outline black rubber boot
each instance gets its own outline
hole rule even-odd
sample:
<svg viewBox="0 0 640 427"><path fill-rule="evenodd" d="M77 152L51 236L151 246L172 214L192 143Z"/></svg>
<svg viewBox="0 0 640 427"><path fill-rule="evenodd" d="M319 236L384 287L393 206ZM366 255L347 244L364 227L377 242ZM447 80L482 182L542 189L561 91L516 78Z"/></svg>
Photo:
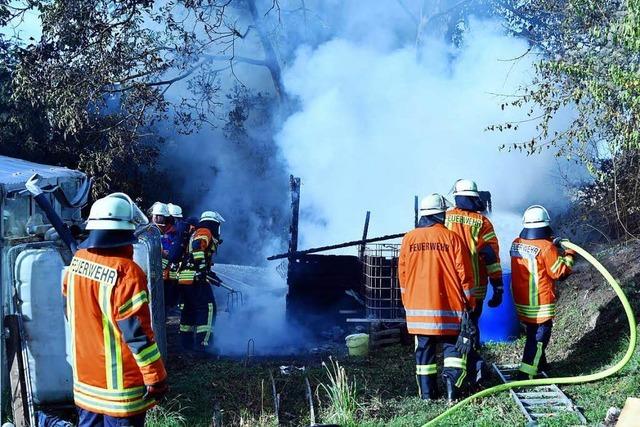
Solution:
<svg viewBox="0 0 640 427"><path fill-rule="evenodd" d="M437 379L435 377L433 378L430 377L428 380L428 389L426 394L429 398L422 398L425 400L436 400L440 397L437 383Z"/></svg>
<svg viewBox="0 0 640 427"><path fill-rule="evenodd" d="M455 385L455 384L450 378L446 377L445 380L446 387L447 393L447 399L448 403L452 403L456 401L458 397L458 389Z"/></svg>

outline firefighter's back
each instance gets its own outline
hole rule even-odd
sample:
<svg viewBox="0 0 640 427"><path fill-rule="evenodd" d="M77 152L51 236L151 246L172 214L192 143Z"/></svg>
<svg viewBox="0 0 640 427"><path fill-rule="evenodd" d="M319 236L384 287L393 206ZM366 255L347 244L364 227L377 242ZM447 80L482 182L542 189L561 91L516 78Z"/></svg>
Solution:
<svg viewBox="0 0 640 427"><path fill-rule="evenodd" d="M464 308L462 295L469 295L462 285L458 268L462 268L458 263L456 252L465 247L460 237L439 223L429 227L416 228L405 235L401 257L402 267L403 299L407 316L408 331L414 334L435 335L457 335L461 315Z"/></svg>

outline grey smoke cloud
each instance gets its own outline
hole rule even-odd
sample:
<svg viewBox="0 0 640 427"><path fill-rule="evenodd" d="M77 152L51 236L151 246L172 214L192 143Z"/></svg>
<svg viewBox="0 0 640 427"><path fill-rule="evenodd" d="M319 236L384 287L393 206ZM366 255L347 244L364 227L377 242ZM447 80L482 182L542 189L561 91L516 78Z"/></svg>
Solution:
<svg viewBox="0 0 640 427"><path fill-rule="evenodd" d="M423 196L433 192L448 193L457 178L475 179L481 188L493 192L495 210L510 212L513 223L523 208L532 203L556 204L563 195L563 188L557 181L557 163L549 153L528 157L519 153L498 152L499 144L529 140L534 134L533 124L522 124L518 133L485 132L486 125L522 119L524 112L520 110L502 111L499 104L505 100L495 94L515 94L530 78L533 57L517 59L528 49L526 42L507 35L497 21L472 21L463 46L457 50L435 39L426 41L421 60L417 60L415 47L406 42L394 48L388 43L371 43L371 37L349 35L334 39L315 48L300 47L295 61L285 74L286 89L300 101L300 110L288 118L276 138L292 171L303 178L301 230L302 247L316 246L360 237L365 210L372 210L371 236L405 231L413 226L413 195ZM511 241L514 224L503 225L511 231L502 238Z"/></svg>
<svg viewBox="0 0 640 427"><path fill-rule="evenodd" d="M507 35L498 21L472 20L459 48L446 43L442 37L426 38L419 56L415 48L416 26L394 2L307 1L309 25L288 26L290 44L281 46L285 88L295 102L295 111L281 122L251 119L246 127L250 138L258 144L243 146L230 141L221 129L181 138L166 155L182 176L184 201L194 213L205 209L218 209L226 218L218 262L259 263L268 255L286 249L285 237L289 221L288 173L302 177L300 249L359 238L366 209L372 211L371 236L405 231L413 227L413 196L435 192L448 193L456 178L471 178L495 196L493 222L502 241L502 260L508 263L507 247L519 230L521 210L531 203L543 203L559 209L564 195L557 178L557 162L549 153L533 157L497 151L500 144L530 139L534 134L533 124L522 124L518 133L485 132L486 125L524 118L524 111L500 109L504 99L494 94L513 94L530 79L533 58L528 56L512 62L528 49L526 42ZM244 355L248 339L255 337L257 354L281 353L307 340L299 328L288 324L284 315L286 284L271 268L256 275L256 286L239 286L245 294L245 306L234 313L219 315L215 343L223 354ZM260 90L268 90L270 83L263 71L240 66L235 71ZM237 54L256 54L256 46L238 46ZM224 305L225 292L216 289L219 307Z"/></svg>

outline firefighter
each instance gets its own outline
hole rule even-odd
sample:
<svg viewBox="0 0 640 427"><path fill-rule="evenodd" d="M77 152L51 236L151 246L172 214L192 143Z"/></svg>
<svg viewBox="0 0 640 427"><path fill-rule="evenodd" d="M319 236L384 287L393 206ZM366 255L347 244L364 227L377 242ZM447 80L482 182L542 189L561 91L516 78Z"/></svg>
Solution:
<svg viewBox="0 0 640 427"><path fill-rule="evenodd" d="M454 185L455 208L447 212L445 223L446 227L462 237L469 249L473 271L474 287L474 296L476 300L476 307L471 315L477 330L475 349L480 349L480 333L478 325L483 308L483 303L487 293L487 285L490 277L493 292L492 297L488 303L489 307L498 307L502 301L503 289L502 272L499 255L499 243L492 224L488 218L481 213L485 211L486 207L478 192L477 185L473 180L459 179ZM468 362L470 382L479 387L483 377L484 361L477 351L471 351Z"/></svg>
<svg viewBox="0 0 640 427"><path fill-rule="evenodd" d="M451 401L455 399L466 375L466 355L461 352L457 344L464 317L470 322L466 312L474 308L475 300L472 294L473 284L473 276L470 257L463 239L445 227L445 212L448 206L445 198L437 193L422 199L420 210L421 217L417 228L407 233L403 238L399 258L398 270L402 301L405 308L408 332L415 336L416 375L421 398L426 400L438 398L436 374L436 344L442 344L444 356L444 366L442 374L447 390L447 398Z"/></svg>
<svg viewBox="0 0 640 427"><path fill-rule="evenodd" d="M512 290L517 313L520 320L526 328L526 341L519 374L520 379L532 378L545 369L547 364L545 351L550 339L553 320L556 310L556 280L565 278L570 274L574 263L575 252L568 249L561 253L553 243L549 212L542 206L533 205L526 210L523 217L523 229L519 237L515 239L510 249L512 277Z"/></svg>
<svg viewBox="0 0 640 427"><path fill-rule="evenodd" d="M143 426L146 412L168 391L167 376L151 326L146 273L133 261L133 245L137 240L134 234L137 218L145 218L128 196L122 193L114 193L95 202L91 208L86 230L90 230L89 237L81 244L64 276L62 293L66 298L66 308L72 336L72 364L74 383L74 399L79 411L79 427L110 426Z"/></svg>
<svg viewBox="0 0 640 427"><path fill-rule="evenodd" d="M182 345L185 349L200 352L205 351L210 342L215 322L216 306L212 288L208 281L207 276L213 265L213 258L222 242L220 235L221 223L225 221L219 213L211 211L204 211L198 224L190 239L185 258L181 265L181 269L179 273L179 284L183 298L183 306L180 323L180 333Z"/></svg>
<svg viewBox="0 0 640 427"><path fill-rule="evenodd" d="M152 221L158 228L163 235L170 219L170 215L167 204L160 202L155 202L152 206L150 210L150 214Z"/></svg>
<svg viewBox="0 0 640 427"><path fill-rule="evenodd" d="M165 288L165 308L167 312L173 310L176 306L180 298L178 283L179 265L184 256L190 234L188 225L183 222L182 207L168 202L167 209L168 219L165 220L165 231L162 238L163 254L163 273Z"/></svg>

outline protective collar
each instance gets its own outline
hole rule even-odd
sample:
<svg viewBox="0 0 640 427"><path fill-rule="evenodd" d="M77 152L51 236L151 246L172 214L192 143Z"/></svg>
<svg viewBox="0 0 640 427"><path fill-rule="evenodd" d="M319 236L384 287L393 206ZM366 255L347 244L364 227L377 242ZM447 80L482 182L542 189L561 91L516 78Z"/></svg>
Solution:
<svg viewBox="0 0 640 427"><path fill-rule="evenodd" d="M437 214L431 215L421 217L418 223L418 228L423 228L430 227L436 224L444 224L445 220L445 212Z"/></svg>
<svg viewBox="0 0 640 427"><path fill-rule="evenodd" d="M212 234L214 238L219 239L220 235L220 223L210 220L206 220L204 221L200 221L198 225L198 228L205 228L209 230Z"/></svg>
<svg viewBox="0 0 640 427"><path fill-rule="evenodd" d="M538 239L550 239L553 233L551 227L547 226L548 227L536 228L523 228L520 234L520 238L531 240Z"/></svg>
<svg viewBox="0 0 640 427"><path fill-rule="evenodd" d="M458 208L469 211L479 212L483 212L486 210L486 206L484 202L478 197L458 195L459 196L455 196L455 204Z"/></svg>
<svg viewBox="0 0 640 427"><path fill-rule="evenodd" d="M92 230L86 240L79 244L78 248L82 249L101 248L113 248L130 245L139 241L132 230Z"/></svg>

